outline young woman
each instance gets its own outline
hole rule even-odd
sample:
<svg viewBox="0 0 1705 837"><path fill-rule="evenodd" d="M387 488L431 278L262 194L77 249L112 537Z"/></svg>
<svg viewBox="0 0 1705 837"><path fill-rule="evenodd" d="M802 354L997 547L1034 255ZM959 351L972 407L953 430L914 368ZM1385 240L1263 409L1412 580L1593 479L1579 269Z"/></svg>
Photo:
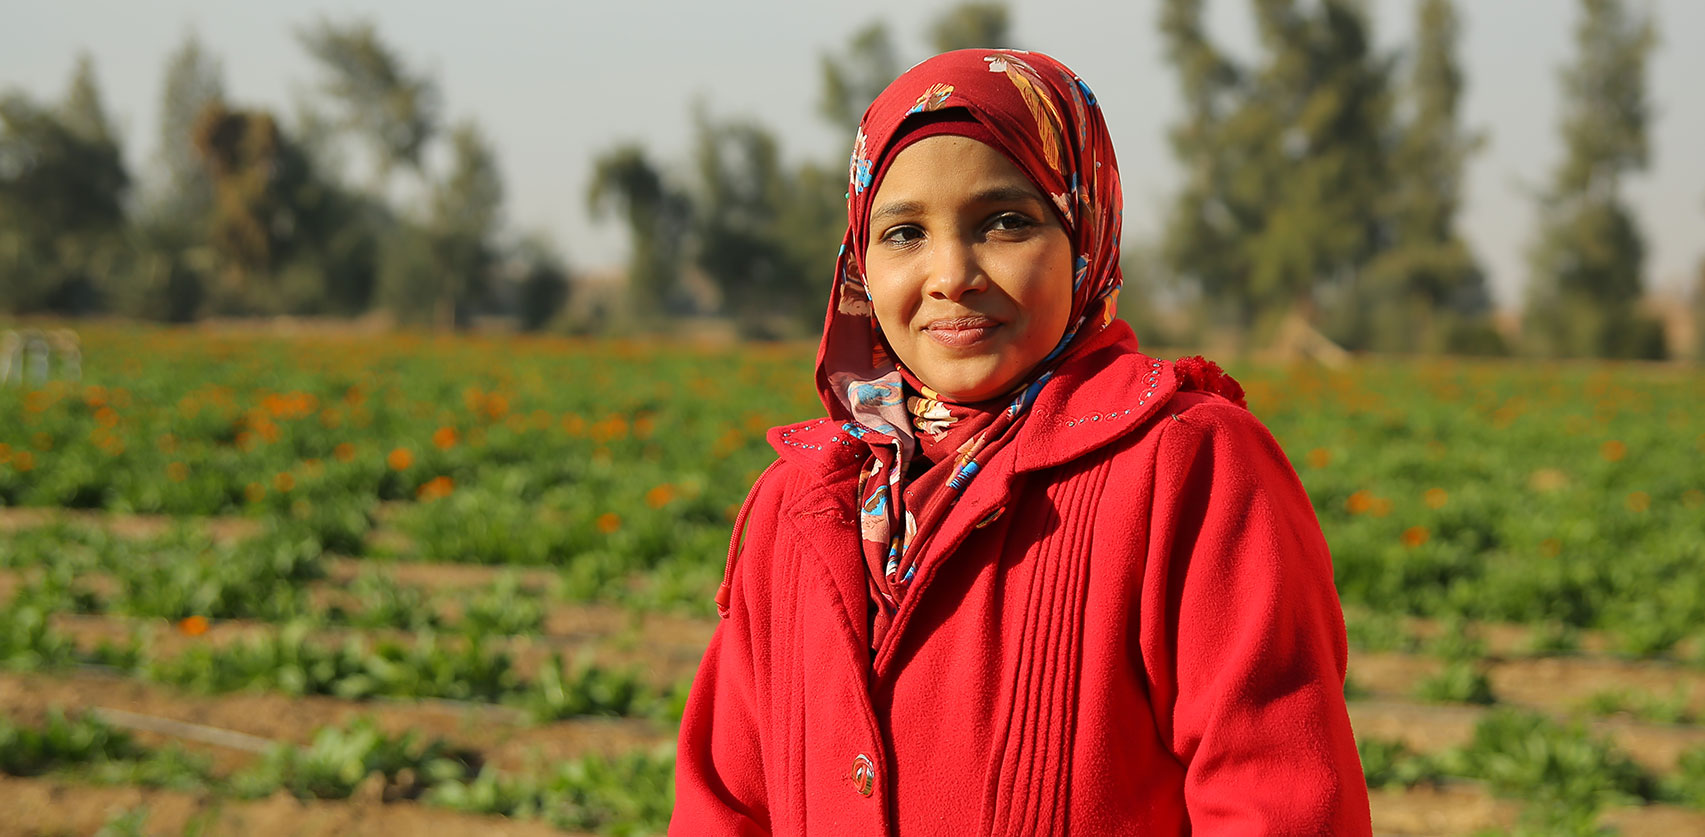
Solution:
<svg viewBox="0 0 1705 837"><path fill-rule="evenodd" d="M1200 358L1171 363L1143 356L1129 327L1115 318L1122 194L1110 140L1092 92L1068 68L1040 53L967 49L934 57L897 78L867 111L855 141L849 180L849 224L832 291L815 377L828 417L769 431L780 459L758 480L740 514L718 603L724 617L700 667L681 728L673 835L1194 834L1360 835L1370 833L1366 791L1344 704L1345 635L1326 546L1305 493L1271 435L1244 407L1240 387Z"/></svg>

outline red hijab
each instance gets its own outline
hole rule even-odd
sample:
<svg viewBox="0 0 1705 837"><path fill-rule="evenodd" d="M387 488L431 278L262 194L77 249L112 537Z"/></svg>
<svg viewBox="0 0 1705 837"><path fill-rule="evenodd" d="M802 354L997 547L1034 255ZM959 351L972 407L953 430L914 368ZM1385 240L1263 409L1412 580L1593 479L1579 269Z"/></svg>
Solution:
<svg viewBox="0 0 1705 837"><path fill-rule="evenodd" d="M870 584L873 649L880 642L937 527L985 462L1010 440L1056 367L1110 322L1121 281L1118 244L1122 220L1121 184L1109 135L1092 92L1068 67L1039 52L977 49L948 52L920 63L891 83L866 111L856 136L849 169L848 228L841 250L816 369L818 390L829 415L870 448L871 457L860 476L861 531ZM888 349L872 309L864 280L869 214L880 178L900 150L924 137L942 134L968 136L1000 150L1049 198L1071 241L1075 258L1069 323L1056 348L1010 393L987 403L959 404L943 401L901 366Z"/></svg>

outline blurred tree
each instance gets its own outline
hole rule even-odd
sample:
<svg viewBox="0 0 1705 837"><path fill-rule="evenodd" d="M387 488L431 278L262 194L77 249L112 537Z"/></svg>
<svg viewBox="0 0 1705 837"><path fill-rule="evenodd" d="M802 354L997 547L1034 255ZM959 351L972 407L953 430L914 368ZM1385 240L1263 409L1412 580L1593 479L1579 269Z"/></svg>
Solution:
<svg viewBox="0 0 1705 837"><path fill-rule="evenodd" d="M424 75L412 74L392 48L380 39L372 22L361 21L340 24L324 19L297 32L298 40L325 72L324 92L342 107L344 124L368 142L376 156L381 183L399 166L421 172L424 151L439 129L440 93L435 81Z"/></svg>
<svg viewBox="0 0 1705 837"><path fill-rule="evenodd" d="M629 318L639 328L656 328L665 309L680 287L680 273L693 214L689 195L666 180L638 145L626 144L602 153L594 162L594 172L587 203L596 218L612 210L620 212L629 229L631 253L628 274Z"/></svg>
<svg viewBox="0 0 1705 837"><path fill-rule="evenodd" d="M496 259L495 238L500 221L503 196L501 177L487 140L472 121L462 121L450 132L451 166L446 178L435 190L432 200L431 230L438 259L436 282L436 321L441 328L451 328L466 318L477 299L485 293L490 272Z"/></svg>
<svg viewBox="0 0 1705 837"><path fill-rule="evenodd" d="M210 178L194 146L192 136L198 117L211 105L225 101L222 67L217 58L204 49L198 38L192 32L167 60L160 98L160 119L157 158L164 175L163 191L157 209L171 220L189 225L204 224L212 207L212 187Z"/></svg>
<svg viewBox="0 0 1705 837"><path fill-rule="evenodd" d="M821 57L823 80L819 101L819 112L833 127L851 130L857 125L871 102L901 71L896 49L885 25L877 21L868 25L854 34L846 49L839 54L829 53Z"/></svg>
<svg viewBox="0 0 1705 837"><path fill-rule="evenodd" d="M968 48L1008 48L1012 46L1009 34L1009 14L1005 2L966 2L950 8L937 17L930 28L930 41L933 48L937 53Z"/></svg>
<svg viewBox="0 0 1705 837"><path fill-rule="evenodd" d="M550 326L558 317L568 300L570 288L570 275L562 259L548 239L536 235L523 237L513 251L515 308L522 330L536 331Z"/></svg>
<svg viewBox="0 0 1705 837"><path fill-rule="evenodd" d="M1540 232L1531 250L1524 335L1534 348L1546 354L1621 357L1662 357L1665 349L1661 323L1635 310L1641 294L1645 249L1642 235L1621 194L1624 175L1646 169L1649 159L1647 128L1652 114L1645 79L1646 63L1657 37L1652 17L1631 11L1623 0L1581 0L1575 35L1577 56L1561 73L1564 98L1561 130L1566 155L1539 199Z"/></svg>
<svg viewBox="0 0 1705 837"><path fill-rule="evenodd" d="M1169 139L1182 171L1183 184L1173 204L1156 256L1166 263L1158 272L1191 284L1226 317L1245 324L1251 315L1244 285L1252 271L1248 252L1240 245L1255 233L1260 216L1252 196L1234 191L1234 177L1243 165L1223 138L1244 84L1242 70L1207 39L1203 18L1204 0L1163 0L1159 23L1169 61L1178 71L1185 115L1169 130Z"/></svg>
<svg viewBox="0 0 1705 837"><path fill-rule="evenodd" d="M1173 145L1187 173L1162 248L1176 277L1199 285L1201 293L1240 331L1271 322L1285 310L1299 310L1312 319L1317 306L1343 300L1381 245L1380 202L1388 178L1387 149L1391 121L1390 61L1373 51L1366 11L1359 0L1322 0L1304 5L1292 0L1257 0L1253 3L1262 55L1259 66L1248 70L1234 64L1206 38L1200 0L1169 0L1162 6L1161 27L1185 93L1185 116L1173 133Z"/></svg>
<svg viewBox="0 0 1705 837"><path fill-rule="evenodd" d="M91 59L84 55L78 60L65 98L57 108L41 107L22 94L11 94L0 100L0 307L16 312L51 311L62 313L88 313L97 310L122 253L125 196L131 183L116 133L103 107Z"/></svg>
<svg viewBox="0 0 1705 837"><path fill-rule="evenodd" d="M218 258L218 279L209 290L214 307L224 313L267 313L279 307L277 289L272 283L295 241L297 221L291 200L309 177L305 158L289 143L271 114L263 111L236 110L215 102L204 109L193 130L194 145L213 182L214 204L209 241Z"/></svg>
<svg viewBox="0 0 1705 837"><path fill-rule="evenodd" d="M1361 274L1344 316L1348 344L1384 351L1483 351L1497 347L1496 334L1485 319L1492 305L1481 268L1455 228L1466 162L1483 144L1483 136L1461 126L1460 103L1464 82L1456 52L1461 27L1452 0L1423 0L1416 6L1416 38L1404 90L1404 118L1391 153L1390 180L1382 213L1388 222L1383 248Z"/></svg>
<svg viewBox="0 0 1705 837"><path fill-rule="evenodd" d="M775 136L755 122L740 120L717 122L701 111L697 116L698 205L704 209L695 215L696 262L721 293L723 311L734 319L746 336L772 337L797 335L804 311L821 302L813 292L816 262L829 265L828 249L808 256L805 248L789 245L796 234L818 245L812 237L821 226L821 201L814 198L824 188L817 168L805 167L798 175L814 179L807 185L783 168Z"/></svg>

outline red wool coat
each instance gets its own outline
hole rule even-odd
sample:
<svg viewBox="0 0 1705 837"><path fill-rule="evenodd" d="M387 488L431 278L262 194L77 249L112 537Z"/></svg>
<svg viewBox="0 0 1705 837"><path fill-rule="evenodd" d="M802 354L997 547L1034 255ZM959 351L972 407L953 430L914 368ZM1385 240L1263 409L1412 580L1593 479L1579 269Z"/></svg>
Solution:
<svg viewBox="0 0 1705 837"><path fill-rule="evenodd" d="M1179 391L1171 364L1140 355L1128 328L1117 323L1058 372L1011 443L979 475L944 522L872 664L854 488L863 450L826 418L770 431L781 460L756 486L741 555L730 571L728 607L697 674L681 729L672 835L1113 834L1366 835L1371 831L1366 790L1342 696L1347 646L1327 548L1305 493L1279 447L1255 417L1215 394Z"/></svg>

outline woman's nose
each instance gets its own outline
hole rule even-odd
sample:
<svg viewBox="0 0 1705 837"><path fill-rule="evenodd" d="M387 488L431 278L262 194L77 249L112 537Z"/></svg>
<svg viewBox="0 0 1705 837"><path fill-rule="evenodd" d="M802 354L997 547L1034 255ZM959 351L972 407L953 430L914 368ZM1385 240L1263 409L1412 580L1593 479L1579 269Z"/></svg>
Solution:
<svg viewBox="0 0 1705 837"><path fill-rule="evenodd" d="M952 300L956 300L968 293L979 292L987 288L989 280L978 260L972 243L957 236L940 236L932 243L925 291L931 297Z"/></svg>

